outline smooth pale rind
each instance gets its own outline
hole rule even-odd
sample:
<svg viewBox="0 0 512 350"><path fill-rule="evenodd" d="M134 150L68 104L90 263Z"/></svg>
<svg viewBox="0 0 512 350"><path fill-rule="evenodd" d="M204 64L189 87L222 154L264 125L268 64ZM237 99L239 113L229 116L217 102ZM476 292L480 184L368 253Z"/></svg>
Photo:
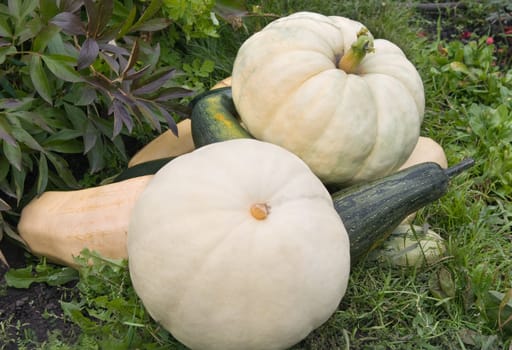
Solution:
<svg viewBox="0 0 512 350"><path fill-rule="evenodd" d="M288 149L302 158L325 183L347 184L365 181L384 176L393 172L408 158L417 141L424 112L424 94L422 81L417 71L399 47L388 41L380 39L374 40L375 52L366 55L355 74L348 74L337 67L338 60L350 48L363 24L346 18L333 16L329 17L309 12L301 12L274 21L244 42L235 59L232 77L233 100L244 124L252 135L258 139L274 143Z"/></svg>
<svg viewBox="0 0 512 350"><path fill-rule="evenodd" d="M177 123L178 137L170 130L165 131L146 145L133 156L128 163L128 167L132 167L139 164L161 158L178 156L185 153L192 151L195 147L192 137L191 128L191 123L190 119L185 119Z"/></svg>
<svg viewBox="0 0 512 350"><path fill-rule="evenodd" d="M346 290L350 267L348 235L332 203L331 197L320 181L298 157L275 145L251 139L240 139L208 145L174 160L158 172L137 201L130 223L128 238L129 266L134 287L150 314L179 340L192 349L284 349L298 342L327 320L336 309ZM250 214L250 206L256 203L265 203L269 209L267 217L258 221Z"/></svg>
<svg viewBox="0 0 512 350"><path fill-rule="evenodd" d="M441 168L445 169L448 167L448 163L446 155L444 151L443 147L434 140L430 138L420 136L416 145L413 151L407 160L399 169L405 169L414 165L426 162L434 162L440 165Z"/></svg>

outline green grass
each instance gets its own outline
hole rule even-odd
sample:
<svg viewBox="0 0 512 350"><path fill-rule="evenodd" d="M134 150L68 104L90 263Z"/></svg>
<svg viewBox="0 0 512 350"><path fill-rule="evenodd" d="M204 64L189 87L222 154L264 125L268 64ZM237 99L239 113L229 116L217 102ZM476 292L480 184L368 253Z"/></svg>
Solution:
<svg viewBox="0 0 512 350"><path fill-rule="evenodd" d="M422 133L433 138L444 146L450 165L466 157L473 157L477 163L471 170L453 179L448 193L439 201L421 210L416 219L417 224L428 224L446 239L448 247L446 257L432 266L421 268L399 268L388 264L365 261L353 268L348 290L338 310L325 324L293 349L510 349L512 338L511 325L504 333L492 317L487 300L489 291L508 292L512 290L512 91L512 72L493 65L495 50L477 37L465 44L458 41L426 40L416 37L419 21L410 15L409 9L397 2L369 1L260 1L264 13L285 14L304 9L330 14L340 14L362 21L379 37L385 37L400 45L419 69L425 84L427 107ZM129 348L136 344L145 348L183 349L181 345L150 320L131 289L124 263L106 261L97 268L86 267L83 272L75 302L63 304L68 317L85 328L76 345L81 349L97 349L99 344ZM247 19L247 28L236 32L226 27L220 29L221 39L192 40L187 53L193 57L207 57L215 62L215 70L203 80L207 86L228 75L237 47L250 34L273 17ZM56 337L41 346L46 349L74 348ZM432 286L441 280L445 288L441 295L432 292ZM96 315L94 324L83 315Z"/></svg>

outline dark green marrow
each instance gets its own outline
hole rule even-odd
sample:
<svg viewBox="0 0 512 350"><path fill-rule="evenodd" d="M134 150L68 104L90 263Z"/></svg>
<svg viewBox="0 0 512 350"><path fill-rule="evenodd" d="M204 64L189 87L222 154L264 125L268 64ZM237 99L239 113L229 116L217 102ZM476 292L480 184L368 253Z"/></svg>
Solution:
<svg viewBox="0 0 512 350"><path fill-rule="evenodd" d="M450 178L470 167L474 164L473 159L468 159L448 169L441 168L437 163L429 162L416 165L380 179L366 183L349 187L332 194L334 206L342 220L350 238L350 248L352 261L356 262L377 246L381 244L402 221L410 214L442 197L447 191Z"/></svg>

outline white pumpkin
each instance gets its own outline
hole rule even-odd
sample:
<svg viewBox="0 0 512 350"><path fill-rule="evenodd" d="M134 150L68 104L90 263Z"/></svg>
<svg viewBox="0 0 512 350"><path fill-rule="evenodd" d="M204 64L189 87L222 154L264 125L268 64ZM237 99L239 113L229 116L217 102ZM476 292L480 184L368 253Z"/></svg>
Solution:
<svg viewBox="0 0 512 350"><path fill-rule="evenodd" d="M129 268L134 287L151 316L183 343L193 349L284 349L298 342L327 320L336 309L346 290L350 267L348 235L332 203L331 197L320 181L298 157L276 145L249 139L239 139L208 145L177 158L156 173L136 203L132 214L128 235Z"/></svg>
<svg viewBox="0 0 512 350"><path fill-rule="evenodd" d="M424 92L421 78L413 65L398 46L386 40L380 39L374 40L361 23L342 17L333 16L329 17L309 12L299 12L272 22L243 43L237 54L232 73L232 90L234 103L244 124L255 138L280 145L301 157L325 183L347 184L370 180L390 174L406 161L417 142L424 112ZM350 49L357 42L362 52Z"/></svg>
<svg viewBox="0 0 512 350"><path fill-rule="evenodd" d="M381 247L373 252L373 257L379 260L387 261L396 266L421 267L420 266L433 264L441 259L446 251L446 244L443 238L437 233L430 229L415 225L406 225L402 224L395 228L389 238L383 243Z"/></svg>

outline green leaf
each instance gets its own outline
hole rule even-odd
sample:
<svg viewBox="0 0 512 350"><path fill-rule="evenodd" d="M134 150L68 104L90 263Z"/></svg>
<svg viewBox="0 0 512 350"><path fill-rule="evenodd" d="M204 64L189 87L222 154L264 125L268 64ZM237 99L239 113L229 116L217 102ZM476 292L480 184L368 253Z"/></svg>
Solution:
<svg viewBox="0 0 512 350"><path fill-rule="evenodd" d="M39 18L33 18L27 23L25 23L21 26L16 28L15 34L17 37L17 43L18 45L23 43L28 42L36 37L43 27L43 24Z"/></svg>
<svg viewBox="0 0 512 350"><path fill-rule="evenodd" d="M117 35L116 39L119 39L123 37L129 32L132 25L135 19L137 11L135 6L133 6L130 11L127 17Z"/></svg>
<svg viewBox="0 0 512 350"><path fill-rule="evenodd" d="M23 195L25 186L25 181L27 173L26 173L25 169L19 170L13 167L12 172L12 176L14 181L15 191L16 198L18 202L20 201Z"/></svg>
<svg viewBox="0 0 512 350"><path fill-rule="evenodd" d="M37 151L44 152L44 150L42 146L35 140L33 136L24 129L20 127L15 127L17 128L13 128L13 136L20 142L24 144L29 147L29 148Z"/></svg>
<svg viewBox="0 0 512 350"><path fill-rule="evenodd" d="M88 120L83 137L84 147L84 153L87 154L95 145L100 135L99 131L97 130L92 121Z"/></svg>
<svg viewBox="0 0 512 350"><path fill-rule="evenodd" d="M75 59L69 56L59 55L43 55L42 57L49 70L58 78L68 82L83 82L84 80L77 71L76 72L72 65L76 63Z"/></svg>
<svg viewBox="0 0 512 350"><path fill-rule="evenodd" d="M64 140L58 139L52 139L54 140L44 142L44 148L48 151L52 151L67 154L77 154L83 152L83 146L81 142L77 139Z"/></svg>
<svg viewBox="0 0 512 350"><path fill-rule="evenodd" d="M0 157L0 183L6 178L9 172L10 166L10 164L8 160L2 157Z"/></svg>
<svg viewBox="0 0 512 350"><path fill-rule="evenodd" d="M24 18L30 15L34 16L34 13L33 13L38 6L39 4L39 0L23 0L25 1L21 1L20 14L21 18Z"/></svg>
<svg viewBox="0 0 512 350"><path fill-rule="evenodd" d="M40 154L38 166L38 174L36 188L37 194L39 195L46 189L48 182L48 166L47 159L43 152L40 153Z"/></svg>
<svg viewBox="0 0 512 350"><path fill-rule="evenodd" d="M41 53L43 53L47 46L50 41L52 40L55 35L58 35L60 28L53 24L49 24L41 30L38 34L34 39L33 44L33 51Z"/></svg>
<svg viewBox="0 0 512 350"><path fill-rule="evenodd" d="M161 9L162 5L162 1L160 0L152 0L144 12L139 19L132 28L136 28L139 26L143 24L155 15Z"/></svg>
<svg viewBox="0 0 512 350"><path fill-rule="evenodd" d="M56 154L52 153L47 153L46 155L56 170L59 177L63 180L65 184L71 188L78 188L79 186L70 169L68 164L65 159Z"/></svg>
<svg viewBox="0 0 512 350"><path fill-rule="evenodd" d="M87 152L87 156L91 173L94 173L104 168L105 164L105 148L104 143L102 139L98 137L95 142L92 148Z"/></svg>
<svg viewBox="0 0 512 350"><path fill-rule="evenodd" d="M21 18L21 1L17 0L8 0L8 4L9 14L19 21Z"/></svg>
<svg viewBox="0 0 512 350"><path fill-rule="evenodd" d="M30 76L36 90L41 97L52 106L52 92L49 81L44 70L40 56L36 55L31 56L30 71Z"/></svg>
<svg viewBox="0 0 512 350"><path fill-rule="evenodd" d="M59 10L55 0L39 0L39 10L42 17L46 22L48 21L57 14Z"/></svg>
<svg viewBox="0 0 512 350"><path fill-rule="evenodd" d="M3 149L5 157L6 157L11 165L16 169L20 171L21 171L22 165L22 154L20 146L16 143L17 144L12 145L6 142L3 142Z"/></svg>
<svg viewBox="0 0 512 350"><path fill-rule="evenodd" d="M1 116L3 117L0 117L0 141L2 140L12 146L16 146L16 141L12 134L12 128L8 121L7 121L5 117Z"/></svg>
<svg viewBox="0 0 512 350"><path fill-rule="evenodd" d="M0 17L0 37L12 38L12 30L6 19L2 17Z"/></svg>
<svg viewBox="0 0 512 350"><path fill-rule="evenodd" d="M17 53L17 50L15 46L11 46L7 47L1 47L0 50L0 64L3 64L8 56L13 55Z"/></svg>
<svg viewBox="0 0 512 350"><path fill-rule="evenodd" d="M5 275L5 279L7 286L11 287L24 289L29 288L32 283L46 283L51 286L57 286L65 284L71 281L78 280L79 276L77 271L69 267L54 267L43 263L43 265L39 265L35 267L31 265L24 268L14 269L9 269Z"/></svg>
<svg viewBox="0 0 512 350"><path fill-rule="evenodd" d="M484 300L486 311L487 317L494 323L495 323L499 330L507 336L512 336L512 289L509 289L507 293L502 293L495 291L489 291Z"/></svg>

